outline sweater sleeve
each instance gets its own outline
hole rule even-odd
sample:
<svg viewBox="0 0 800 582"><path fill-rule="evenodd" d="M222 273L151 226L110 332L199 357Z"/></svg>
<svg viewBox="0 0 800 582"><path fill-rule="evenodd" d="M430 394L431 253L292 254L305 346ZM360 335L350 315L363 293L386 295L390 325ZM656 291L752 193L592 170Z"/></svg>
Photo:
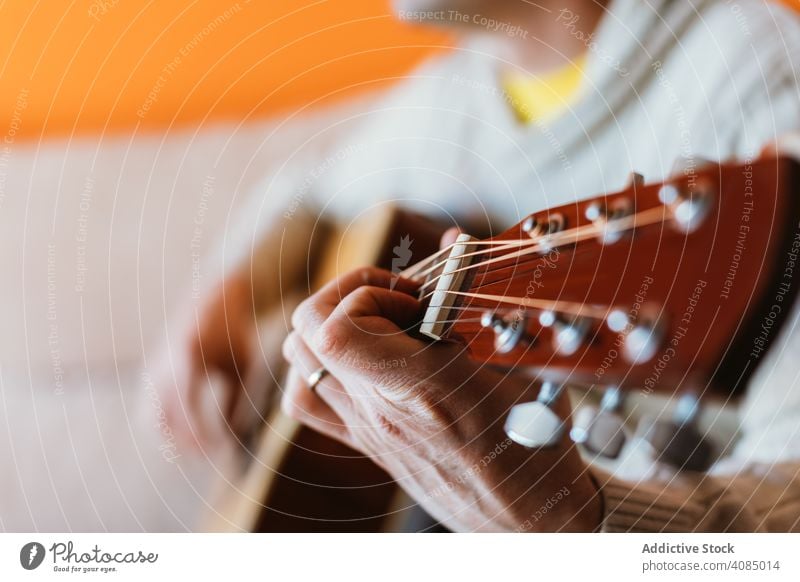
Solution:
<svg viewBox="0 0 800 582"><path fill-rule="evenodd" d="M595 468L590 469L602 496L604 509L601 531L610 532L800 532L800 463L783 463L776 465L751 465L729 475L682 475L666 483L651 481L634 482L617 478Z"/></svg>

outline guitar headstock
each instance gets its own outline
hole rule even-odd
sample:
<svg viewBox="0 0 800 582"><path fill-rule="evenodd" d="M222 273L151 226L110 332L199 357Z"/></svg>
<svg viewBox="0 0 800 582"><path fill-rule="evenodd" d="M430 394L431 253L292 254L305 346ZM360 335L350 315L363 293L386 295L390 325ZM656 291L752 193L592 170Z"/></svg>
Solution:
<svg viewBox="0 0 800 582"><path fill-rule="evenodd" d="M730 393L744 385L774 341L796 295L800 265L796 265L800 248L800 165L788 158L763 158L750 163L713 165L651 185L635 179L622 191L535 213L500 236L481 242L463 236L436 265L416 274L426 276L422 294L430 299L422 332L437 338L446 333L464 340L473 358L496 364L529 368L543 380L589 385L613 385L625 389Z"/></svg>

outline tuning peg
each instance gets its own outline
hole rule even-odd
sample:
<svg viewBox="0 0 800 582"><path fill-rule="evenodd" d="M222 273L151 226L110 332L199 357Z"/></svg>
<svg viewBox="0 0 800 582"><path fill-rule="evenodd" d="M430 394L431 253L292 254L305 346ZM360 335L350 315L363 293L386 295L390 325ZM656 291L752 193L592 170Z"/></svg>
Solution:
<svg viewBox="0 0 800 582"><path fill-rule="evenodd" d="M655 321L643 316L637 322L632 323L627 313L620 309L613 309L606 318L606 323L609 329L617 333L627 332L625 336L622 353L626 360L633 364L640 364L648 361L654 357L661 345L663 337L662 326Z"/></svg>
<svg viewBox="0 0 800 582"><path fill-rule="evenodd" d="M712 442L699 430L696 420L700 408L699 401L694 394L683 394L678 402L671 421L653 421L643 418L642 422L646 424L642 433L644 439L650 443L656 452L658 460L682 470L701 471L708 469L713 461L715 453L715 448Z"/></svg>
<svg viewBox="0 0 800 582"><path fill-rule="evenodd" d="M513 407L510 411L505 424L505 432L510 439L519 444L529 448L538 448L554 446L562 439L565 431L565 423L553 410L556 402L565 386L551 382L544 382L541 387L536 401L517 405Z"/></svg>
<svg viewBox="0 0 800 582"><path fill-rule="evenodd" d="M627 313L620 309L614 309L607 314L606 323L610 330L616 333L620 333L626 330L630 324L630 320Z"/></svg>
<svg viewBox="0 0 800 582"><path fill-rule="evenodd" d="M482 313L481 320L481 326L492 329L495 334L495 350L501 354L508 353L514 350L520 343L531 344L532 342L526 332L528 319L524 312L517 312L510 320L490 311Z"/></svg>
<svg viewBox="0 0 800 582"><path fill-rule="evenodd" d="M571 355L578 351L585 339L589 329L589 323L586 318L576 317L571 320L564 319L563 317L549 310L545 310L540 313L539 318L539 322L542 327L548 328L552 328L553 334L553 347L559 354L567 356Z"/></svg>
<svg viewBox="0 0 800 582"><path fill-rule="evenodd" d="M683 232L692 232L698 227L710 212L712 205L712 191L703 181L699 181L693 188L682 188L670 183L665 184L659 189L658 196L660 201L671 210L675 222Z"/></svg>
<svg viewBox="0 0 800 582"><path fill-rule="evenodd" d="M618 198L610 206L600 201L595 201L588 204L584 212L585 217L592 222L600 233L600 240L605 244L612 244L622 238L626 231L626 229L616 227L614 221L623 218L631 213L631 206L630 201L625 198Z"/></svg>
<svg viewBox="0 0 800 582"><path fill-rule="evenodd" d="M535 238L542 235L544 230L543 225L534 216L530 216L524 220L521 227L523 232L532 238Z"/></svg>
<svg viewBox="0 0 800 582"><path fill-rule="evenodd" d="M623 352L627 360L633 364L640 364L651 360L656 354L661 344L662 335L660 326L650 322L645 321L643 322L637 322L627 335L625 341Z"/></svg>
<svg viewBox="0 0 800 582"><path fill-rule="evenodd" d="M618 412L622 406L623 394L618 387L612 386L607 389L601 401L599 409L592 407L583 407L576 413L570 435L573 441L582 445L592 453L612 459L619 455L626 441L625 424L624 420Z"/></svg>

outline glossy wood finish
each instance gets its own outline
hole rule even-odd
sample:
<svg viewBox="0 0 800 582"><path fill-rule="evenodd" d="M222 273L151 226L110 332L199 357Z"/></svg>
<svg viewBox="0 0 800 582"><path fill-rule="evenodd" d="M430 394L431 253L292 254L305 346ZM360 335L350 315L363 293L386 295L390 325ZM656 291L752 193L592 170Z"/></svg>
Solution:
<svg viewBox="0 0 800 582"><path fill-rule="evenodd" d="M633 322L651 318L662 329L657 351L649 361L633 364L625 360L621 346L626 334L611 331L603 320L592 320L583 346L570 357L554 352L552 329L540 326L536 309L523 309L496 301L470 298L461 302L462 307L493 311L511 318L527 315L527 335L532 340L503 355L494 350L494 333L474 320L479 312L462 309L450 333L466 342L473 358L508 366L527 366L544 378L580 384L617 384L624 388L666 392L689 390L729 395L744 385L776 337L797 293L800 268L793 264L800 241L800 170L794 160L768 158L744 165L713 165L691 176L682 175L668 182L687 193L701 189L711 193L711 204L706 218L694 232L681 232L658 197L661 184L635 185L617 193L535 214L540 223L557 214L563 215L566 229L592 224L584 215L588 205L597 200L608 207L629 203L635 213L663 207L665 222L634 229L611 245L595 239L557 246L550 253L525 256L480 268L465 290L474 293L533 298L575 303L596 308L606 315L613 307L634 315ZM528 237L520 224L492 240L516 240ZM501 255L495 250L479 257L485 260Z"/></svg>

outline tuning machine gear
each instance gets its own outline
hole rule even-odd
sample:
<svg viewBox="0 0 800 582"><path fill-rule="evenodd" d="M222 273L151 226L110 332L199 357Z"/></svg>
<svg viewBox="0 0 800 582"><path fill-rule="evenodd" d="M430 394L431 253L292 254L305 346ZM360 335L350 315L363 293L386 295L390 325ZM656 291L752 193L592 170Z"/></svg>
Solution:
<svg viewBox="0 0 800 582"><path fill-rule="evenodd" d="M528 320L527 315L523 312L517 312L510 318L501 316L488 310L481 315L481 326L492 329L495 334L495 340L494 345L497 352L503 354L508 353L512 351L521 344L526 345L532 344L532 340L527 333L527 324Z"/></svg>
<svg viewBox="0 0 800 582"><path fill-rule="evenodd" d="M682 470L697 471L704 471L709 468L715 458L715 446L698 427L697 419L700 408L699 401L695 394L687 393L681 396L677 403L671 420L663 421L642 418L644 429L639 431L650 444L656 452L657 460Z"/></svg>
<svg viewBox="0 0 800 582"><path fill-rule="evenodd" d="M618 227L616 221L621 219L631 214L633 206L628 198L619 198L608 204L601 201L590 202L586 207L584 211L585 218L593 223L598 231L600 241L604 244L612 244L618 241L624 236L628 229Z"/></svg>
<svg viewBox="0 0 800 582"><path fill-rule="evenodd" d="M624 420L620 413L624 396L622 391L617 386L610 386L605 392L598 408L587 406L581 407L574 416L573 423L570 435L573 441L584 446L587 450L594 454L612 459L618 457L627 439Z"/></svg>
<svg viewBox="0 0 800 582"><path fill-rule="evenodd" d="M539 240L539 252L543 254L547 253L552 250L555 246L552 236L564 230L566 226L566 221L563 215L559 213L551 213L545 221L537 219L535 216L529 216L522 224L522 231L526 233L530 238Z"/></svg>

